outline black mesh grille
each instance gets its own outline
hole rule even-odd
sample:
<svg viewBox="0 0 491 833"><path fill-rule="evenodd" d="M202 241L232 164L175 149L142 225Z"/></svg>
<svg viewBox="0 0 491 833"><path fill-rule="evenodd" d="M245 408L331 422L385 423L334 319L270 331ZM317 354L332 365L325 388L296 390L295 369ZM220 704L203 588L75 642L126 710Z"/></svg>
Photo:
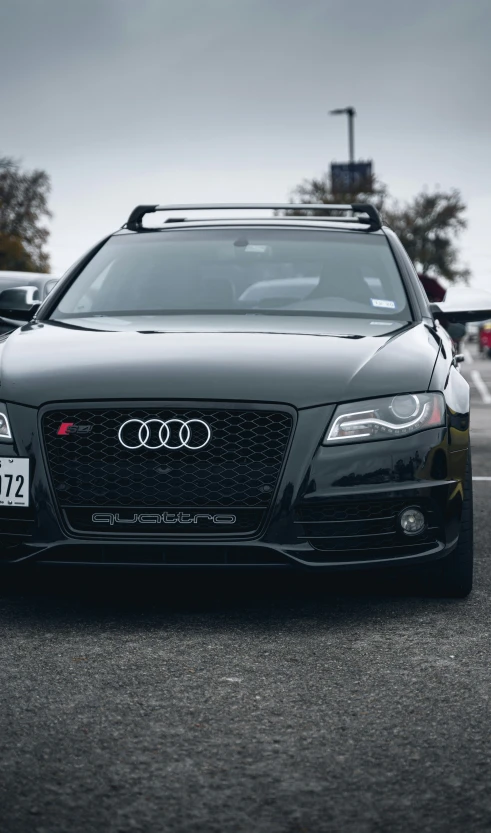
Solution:
<svg viewBox="0 0 491 833"><path fill-rule="evenodd" d="M297 519L307 522L324 522L328 523L341 522L366 521L391 519L406 506L410 504L410 500L394 499L387 498L378 500L354 497L347 499L335 498L328 503L314 503L310 505L301 505L297 511Z"/></svg>
<svg viewBox="0 0 491 833"><path fill-rule="evenodd" d="M267 410L211 410L153 408L147 409L134 408L106 409L71 409L51 411L43 416L43 431L51 476L59 504L63 507L124 507L180 509L219 508L268 508L276 486L294 421L289 413ZM172 449L125 448L118 439L118 432L122 424L129 419L147 420L204 420L211 430L211 438L206 447L196 450L186 448ZM196 446L206 440L206 431L201 437L199 424L195 424L196 432L193 442ZM129 445L137 444L136 427L130 427L126 440ZM179 444L177 433L180 424L174 423L170 444ZM58 434L62 423L71 423L65 434Z"/></svg>

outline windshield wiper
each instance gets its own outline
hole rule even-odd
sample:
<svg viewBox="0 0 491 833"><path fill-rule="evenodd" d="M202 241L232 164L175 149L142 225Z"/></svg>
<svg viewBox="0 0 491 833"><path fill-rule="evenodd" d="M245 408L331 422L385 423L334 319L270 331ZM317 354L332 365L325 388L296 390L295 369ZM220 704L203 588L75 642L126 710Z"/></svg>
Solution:
<svg viewBox="0 0 491 833"><path fill-rule="evenodd" d="M248 308L246 309L173 309L125 310L94 313L74 313L62 319L46 319L53 323L80 318L107 318L142 317L191 316L195 315L206 316L218 315L223 316L252 316L299 317L346 318L369 319L373 317L373 313L368 312L325 310L305 310L297 309L293 310L269 308L261 309ZM396 319L392 316L391 320L399 322L403 319Z"/></svg>
<svg viewBox="0 0 491 833"><path fill-rule="evenodd" d="M74 329L81 330L90 331L94 331L94 328L89 326L85 326L73 323L67 320L53 319L47 319L39 322L39 323L52 325L64 328ZM118 332L118 330L109 329L105 330L97 330L103 332Z"/></svg>

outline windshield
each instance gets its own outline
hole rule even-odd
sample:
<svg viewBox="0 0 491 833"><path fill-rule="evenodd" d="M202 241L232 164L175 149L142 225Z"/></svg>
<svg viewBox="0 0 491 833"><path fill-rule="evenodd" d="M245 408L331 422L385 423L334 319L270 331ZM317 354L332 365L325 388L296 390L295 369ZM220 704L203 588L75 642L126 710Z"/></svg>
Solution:
<svg viewBox="0 0 491 833"><path fill-rule="evenodd" d="M403 284L387 239L383 235L325 230L231 227L227 228L171 230L112 237L96 254L61 299L50 318L59 320L76 317L192 313L265 313L283 315L340 315L411 320Z"/></svg>

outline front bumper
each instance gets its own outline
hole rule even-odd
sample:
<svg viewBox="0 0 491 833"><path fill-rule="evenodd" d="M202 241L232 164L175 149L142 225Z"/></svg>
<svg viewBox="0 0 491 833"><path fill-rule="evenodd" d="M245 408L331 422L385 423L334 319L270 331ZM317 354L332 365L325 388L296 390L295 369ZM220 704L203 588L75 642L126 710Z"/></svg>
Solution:
<svg viewBox="0 0 491 833"><path fill-rule="evenodd" d="M323 447L320 443L334 410L332 405L298 411L293 437L268 516L257 534L190 535L161 531L148 535L125 533L77 534L68 528L54 498L36 410L11 403L9 413L14 432L14 444L0 446L0 456L29 456L31 463L31 507L27 510L0 510L0 560L6 564L31 560L47 563L122 564L176 566L263 566L332 569L412 564L446 556L455 546L459 535L468 444L468 419L449 415L448 426L428 430L412 436L374 442ZM428 524L421 536L404 536L397 521L400 510L413 505L422 508Z"/></svg>

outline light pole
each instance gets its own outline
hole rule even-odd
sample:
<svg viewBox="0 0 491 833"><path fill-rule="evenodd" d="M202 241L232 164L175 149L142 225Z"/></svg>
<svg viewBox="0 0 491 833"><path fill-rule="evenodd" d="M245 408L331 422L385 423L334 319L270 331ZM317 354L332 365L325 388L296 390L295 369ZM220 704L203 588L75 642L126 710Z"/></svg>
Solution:
<svg viewBox="0 0 491 833"><path fill-rule="evenodd" d="M346 114L348 117L348 129L349 151L349 160L351 164L354 163L354 118L356 115L356 111L354 107L347 107L329 111L329 115L339 115Z"/></svg>

